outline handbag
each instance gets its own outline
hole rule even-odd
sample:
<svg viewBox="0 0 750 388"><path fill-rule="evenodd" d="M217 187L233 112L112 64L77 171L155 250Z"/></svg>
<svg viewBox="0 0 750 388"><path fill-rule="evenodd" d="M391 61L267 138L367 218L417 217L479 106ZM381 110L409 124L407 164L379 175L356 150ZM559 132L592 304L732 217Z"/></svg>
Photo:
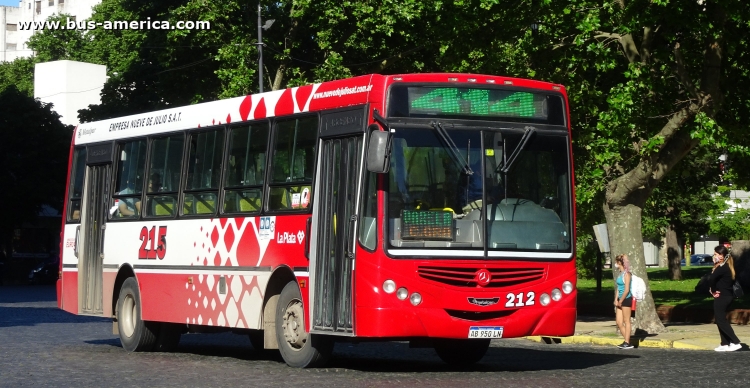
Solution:
<svg viewBox="0 0 750 388"><path fill-rule="evenodd" d="M744 292L738 280L735 280L732 287L733 291L733 295L735 299L737 299L743 297L744 293Z"/></svg>

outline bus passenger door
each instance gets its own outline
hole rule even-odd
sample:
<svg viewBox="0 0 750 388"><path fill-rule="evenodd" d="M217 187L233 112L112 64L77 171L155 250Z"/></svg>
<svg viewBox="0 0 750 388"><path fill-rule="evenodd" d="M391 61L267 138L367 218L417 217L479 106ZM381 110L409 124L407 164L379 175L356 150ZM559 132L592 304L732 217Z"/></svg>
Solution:
<svg viewBox="0 0 750 388"><path fill-rule="evenodd" d="M320 149L316 183L316 198L312 224L314 229L311 238L311 274L313 317L311 329L318 332L327 332L349 335L353 335L353 286L352 282L354 269L357 214L357 201L363 146L363 136L353 136L322 140Z"/></svg>
<svg viewBox="0 0 750 388"><path fill-rule="evenodd" d="M102 297L103 289L103 245L107 216L111 169L111 163L101 163L103 157L102 153L111 152L111 144L100 146L88 146L87 160L80 232L78 244L79 298L79 313L85 315L103 315Z"/></svg>

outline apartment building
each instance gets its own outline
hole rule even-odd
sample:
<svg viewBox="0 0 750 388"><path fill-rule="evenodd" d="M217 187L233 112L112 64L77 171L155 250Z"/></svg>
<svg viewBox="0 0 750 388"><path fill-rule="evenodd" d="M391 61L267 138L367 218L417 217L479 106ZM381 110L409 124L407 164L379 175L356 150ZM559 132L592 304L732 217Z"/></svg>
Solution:
<svg viewBox="0 0 750 388"><path fill-rule="evenodd" d="M77 20L84 20L90 18L92 14L92 7L101 2L101 0L20 0L17 7L0 6L0 48L3 52L0 56L0 61L11 61L17 58L30 56L34 53L28 48L27 43L30 37L38 31L20 29L20 24L35 21L43 21L52 15L64 13L72 16Z"/></svg>

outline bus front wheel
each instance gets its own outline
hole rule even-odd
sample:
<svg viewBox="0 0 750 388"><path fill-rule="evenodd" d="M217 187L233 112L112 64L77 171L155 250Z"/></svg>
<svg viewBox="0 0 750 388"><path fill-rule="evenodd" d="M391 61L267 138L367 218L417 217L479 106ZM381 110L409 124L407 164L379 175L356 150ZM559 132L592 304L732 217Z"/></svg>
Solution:
<svg viewBox="0 0 750 388"><path fill-rule="evenodd" d="M304 308L299 289L295 281L290 281L282 290L277 304L275 321L277 342L283 359L289 366L302 368L322 366L329 358L333 349L333 341L327 337L308 333L305 328Z"/></svg>
<svg viewBox="0 0 750 388"><path fill-rule="evenodd" d="M490 343L490 339L435 339L434 348L439 357L445 362L452 365L465 366L473 364L481 360L488 350Z"/></svg>
<svg viewBox="0 0 750 388"><path fill-rule="evenodd" d="M156 329L155 324L150 322L146 322L141 319L141 300L138 285L135 278L131 277L125 280L121 288L116 310L118 329L122 345L125 350L133 352L148 351L152 350L156 341Z"/></svg>

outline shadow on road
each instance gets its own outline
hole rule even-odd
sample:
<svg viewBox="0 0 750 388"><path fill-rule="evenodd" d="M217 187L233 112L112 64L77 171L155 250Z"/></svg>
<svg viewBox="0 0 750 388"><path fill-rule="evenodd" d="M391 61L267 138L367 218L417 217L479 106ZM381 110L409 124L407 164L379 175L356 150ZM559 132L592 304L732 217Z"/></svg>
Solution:
<svg viewBox="0 0 750 388"><path fill-rule="evenodd" d="M408 349L408 345L393 343L383 343L381 344L366 344L374 348L370 351L361 348L357 353L341 352L336 351L332 359L326 367L333 368L343 368L371 372L453 372L457 371L504 372L544 371L551 370L578 370L615 363L624 359L640 357L636 355L610 354L598 352L588 352L584 350L556 349L552 346L542 350L523 347L491 347L480 363L464 368L452 367L442 362L437 356L432 349ZM386 356L367 355L373 351ZM399 358L393 358L394 354L400 354ZM417 358L423 359L417 362Z"/></svg>
<svg viewBox="0 0 750 388"><path fill-rule="evenodd" d="M56 290L55 285L6 285L0 287L0 304L19 303L46 302L56 302Z"/></svg>
<svg viewBox="0 0 750 388"><path fill-rule="evenodd" d="M383 343L363 343L356 345L345 343L337 343L332 358L324 368L342 369L363 372L405 373L422 372L516 372L562 370L579 370L616 363L625 359L639 358L641 356L630 354L609 354L598 351L590 351L550 346L543 349L507 346L491 347L481 362L475 365L464 368L452 367L442 362L431 348L412 349L404 342L387 342ZM284 363L277 350L255 350L244 336L227 333L221 334L185 334L173 355L195 355L207 357L228 358L243 361L269 361ZM120 347L119 339L85 341L89 344L116 347Z"/></svg>
<svg viewBox="0 0 750 388"><path fill-rule="evenodd" d="M61 323L80 323L103 322L112 321L110 319L95 317L79 316L71 314L61 310L56 307L10 307L0 306L0 328L6 327L23 326L34 326L39 324L50 323L58 324Z"/></svg>

